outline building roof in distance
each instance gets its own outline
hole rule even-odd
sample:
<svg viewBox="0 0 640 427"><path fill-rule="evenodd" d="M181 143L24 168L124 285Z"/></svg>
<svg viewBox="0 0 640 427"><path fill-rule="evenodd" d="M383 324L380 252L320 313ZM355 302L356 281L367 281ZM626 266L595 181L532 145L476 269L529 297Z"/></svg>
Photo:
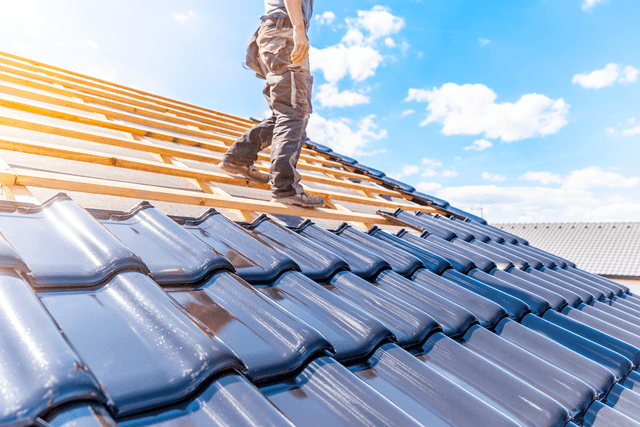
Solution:
<svg viewBox="0 0 640 427"><path fill-rule="evenodd" d="M640 222L595 222L593 223L511 223L493 224L494 226L527 239L533 245L555 254L571 260L584 270L597 274L623 278L640 278Z"/></svg>

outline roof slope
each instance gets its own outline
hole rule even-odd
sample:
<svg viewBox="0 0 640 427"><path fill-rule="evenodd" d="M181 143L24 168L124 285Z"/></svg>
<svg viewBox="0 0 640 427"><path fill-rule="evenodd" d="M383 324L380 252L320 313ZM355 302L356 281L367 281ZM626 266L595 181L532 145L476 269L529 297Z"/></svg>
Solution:
<svg viewBox="0 0 640 427"><path fill-rule="evenodd" d="M6 201L0 202L0 426L324 426L601 426L640 427L640 298L623 286L580 269L570 261L544 251L516 236L355 162L309 141L300 162L305 187L329 199L326 209L295 209L267 201L269 188L227 176L215 168L223 152L250 121L83 76L6 54L0 54L0 144L4 160L0 180ZM265 168L268 155L263 152L259 166Z"/></svg>
<svg viewBox="0 0 640 427"><path fill-rule="evenodd" d="M494 226L526 238L533 245L572 260L583 269L596 274L624 278L640 278L640 223L634 222L603 222L601 223L516 223L494 224Z"/></svg>

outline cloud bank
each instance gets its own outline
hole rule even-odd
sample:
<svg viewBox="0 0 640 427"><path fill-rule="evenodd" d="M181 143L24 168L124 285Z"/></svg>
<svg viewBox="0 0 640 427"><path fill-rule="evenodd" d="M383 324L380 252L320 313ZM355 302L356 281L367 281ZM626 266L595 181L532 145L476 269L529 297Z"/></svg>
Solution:
<svg viewBox="0 0 640 427"><path fill-rule="evenodd" d="M426 102L429 115L421 124L422 127L434 122L443 124L442 133L446 135L482 135L491 139L499 138L507 142L557 133L566 124L570 106L562 99L553 100L544 95L533 93L524 95L515 103L496 103L497 95L493 90L482 84L464 84L446 83L442 87L430 90L420 89L410 89L405 101Z"/></svg>

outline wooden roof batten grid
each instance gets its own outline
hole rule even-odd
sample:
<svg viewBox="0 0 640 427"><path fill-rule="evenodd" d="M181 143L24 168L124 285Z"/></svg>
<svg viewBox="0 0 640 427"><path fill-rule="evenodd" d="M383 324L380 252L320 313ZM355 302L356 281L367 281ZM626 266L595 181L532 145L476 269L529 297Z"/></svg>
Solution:
<svg viewBox="0 0 640 427"><path fill-rule="evenodd" d="M248 120L97 79L6 53L0 52L0 108L0 125L31 132L29 138L0 136L0 149L20 153L182 178L190 190L81 176L45 170L34 170L10 165L0 158L0 181L5 199L34 203L40 203L28 189L32 187L220 208L243 220L252 220L259 213L287 215L343 221L362 227L389 223L385 217L371 213L371 207L382 209L401 208L405 210L447 214L435 208L412 202L411 195L384 187L373 177L355 172L327 155L304 147L298 166L305 191L325 197L326 207L313 209L296 208L273 202L230 195L218 185L269 190L269 185L251 182L207 169L206 164L217 165L232 142L255 123ZM149 160L41 141L49 135L83 141L93 148L111 146L144 154ZM268 171L269 151L260 153L256 166L263 171ZM188 162L199 162L204 167L190 166ZM343 202L349 203L350 208L344 207Z"/></svg>

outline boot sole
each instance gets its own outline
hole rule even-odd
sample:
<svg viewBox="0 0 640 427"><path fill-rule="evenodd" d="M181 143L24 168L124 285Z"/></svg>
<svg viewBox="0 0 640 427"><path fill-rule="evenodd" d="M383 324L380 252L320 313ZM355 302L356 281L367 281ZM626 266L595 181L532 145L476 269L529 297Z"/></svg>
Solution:
<svg viewBox="0 0 640 427"><path fill-rule="evenodd" d="M217 166L222 170L231 175L238 177L242 177L251 181L258 182L258 183L267 184L269 181L268 176L266 180L262 180L251 176L247 174L244 170L231 166L225 165L225 167L221 164Z"/></svg>

